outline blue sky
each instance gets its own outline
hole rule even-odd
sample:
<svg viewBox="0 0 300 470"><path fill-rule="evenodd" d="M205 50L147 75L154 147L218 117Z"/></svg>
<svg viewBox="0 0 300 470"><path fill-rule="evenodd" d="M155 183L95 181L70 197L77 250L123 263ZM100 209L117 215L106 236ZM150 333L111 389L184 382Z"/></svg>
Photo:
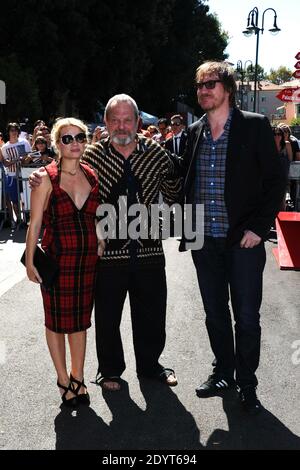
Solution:
<svg viewBox="0 0 300 470"><path fill-rule="evenodd" d="M223 29L229 33L230 42L226 51L229 55L228 60L235 64L240 60L244 63L244 61L249 60L255 62L256 40L255 34L248 38L241 33L246 27L248 14L254 7L258 7L259 13L258 27L262 26L262 15L265 9L271 7L275 9L277 13L277 25L281 30L275 37L267 30L273 26L274 13L271 11L266 12L264 19L264 33L259 35L259 51L258 62L268 73L271 68L277 68L281 65L285 65L294 71L294 65L297 61L294 56L300 51L300 0L207 0L207 4L210 8L210 12L216 13Z"/></svg>

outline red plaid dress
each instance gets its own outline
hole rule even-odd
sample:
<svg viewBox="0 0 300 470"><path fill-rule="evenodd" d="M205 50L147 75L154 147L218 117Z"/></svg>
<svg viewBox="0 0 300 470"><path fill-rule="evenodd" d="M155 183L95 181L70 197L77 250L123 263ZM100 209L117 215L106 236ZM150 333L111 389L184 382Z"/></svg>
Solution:
<svg viewBox="0 0 300 470"><path fill-rule="evenodd" d="M91 191L82 208L78 209L69 195L60 186L60 172L55 162L45 167L51 180L53 188L43 220L45 227L42 240L42 247L49 255L57 260L59 265L59 275L51 289L41 286L45 313L45 326L52 331L59 333L71 333L85 330L91 326L91 315L94 299L94 291L97 256L97 240L95 228L95 220L96 210L99 204L99 189L97 180L93 172L88 166L81 164L82 169L91 186Z"/></svg>

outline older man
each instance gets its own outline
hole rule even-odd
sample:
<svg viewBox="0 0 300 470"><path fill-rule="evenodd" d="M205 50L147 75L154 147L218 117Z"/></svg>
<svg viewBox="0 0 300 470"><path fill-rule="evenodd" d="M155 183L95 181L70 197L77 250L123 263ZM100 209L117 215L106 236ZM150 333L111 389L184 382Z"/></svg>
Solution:
<svg viewBox="0 0 300 470"><path fill-rule="evenodd" d="M121 317L126 294L129 294L137 375L157 378L171 386L178 384L174 371L159 364L159 359L165 344L166 297L167 293L164 255L161 240L148 238L131 239L129 235L124 239L118 235L114 238L106 240L106 248L99 264L96 289L95 315L97 352L99 364L97 381L104 389L115 390L120 389L120 377L125 369L125 365L120 330ZM105 110L105 121L109 135L107 139L90 146L86 150L84 160L93 167L99 176L100 188L100 204L109 203L116 209L118 220L122 217L118 212L120 198L126 197L128 208L137 203L144 204L148 211L150 205L157 202L159 190L169 203L176 199L180 189L180 179L175 177L174 166L168 153L157 143L138 134L139 112L135 102L129 95L121 94L110 98Z"/></svg>

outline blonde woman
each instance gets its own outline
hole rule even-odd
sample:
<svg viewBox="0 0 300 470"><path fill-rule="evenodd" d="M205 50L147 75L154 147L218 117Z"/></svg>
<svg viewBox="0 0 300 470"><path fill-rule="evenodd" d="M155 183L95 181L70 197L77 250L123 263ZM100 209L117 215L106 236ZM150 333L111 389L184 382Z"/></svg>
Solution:
<svg viewBox="0 0 300 470"><path fill-rule="evenodd" d="M57 384L61 391L63 403L67 406L90 403L83 376L86 345L86 331L91 325L90 318L93 305L95 275L98 246L95 228L95 215L98 204L99 191L97 179L93 170L80 162L87 142L87 128L82 121L72 118L64 118L56 121L51 134L52 142L58 154L58 160L39 170L42 183L31 192L31 217L26 240L26 266L28 278L33 282L40 283L45 313L46 340L57 374ZM42 247L47 254L56 260L59 266L59 274L51 288L46 288L33 260L34 253L41 229L42 223L45 227L42 239ZM67 372L65 348L65 334L68 335L71 359L71 374Z"/></svg>

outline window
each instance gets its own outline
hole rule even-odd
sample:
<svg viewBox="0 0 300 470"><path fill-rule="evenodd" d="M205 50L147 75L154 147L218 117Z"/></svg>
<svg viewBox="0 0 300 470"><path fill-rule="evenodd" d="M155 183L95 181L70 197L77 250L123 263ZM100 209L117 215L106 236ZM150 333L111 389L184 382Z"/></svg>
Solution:
<svg viewBox="0 0 300 470"><path fill-rule="evenodd" d="M266 97L264 96L261 97L261 102L266 102Z"/></svg>

